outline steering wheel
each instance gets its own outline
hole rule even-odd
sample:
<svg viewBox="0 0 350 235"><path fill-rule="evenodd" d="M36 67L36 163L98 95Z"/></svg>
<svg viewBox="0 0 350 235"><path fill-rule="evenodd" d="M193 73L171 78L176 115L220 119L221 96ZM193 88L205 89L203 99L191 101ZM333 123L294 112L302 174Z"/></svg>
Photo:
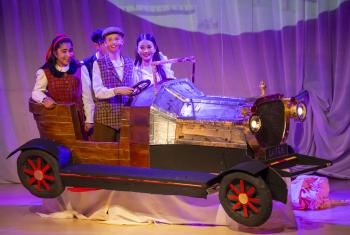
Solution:
<svg viewBox="0 0 350 235"><path fill-rule="evenodd" d="M139 94L150 86L151 82L150 80L143 80L139 82L132 87L134 89L133 93L132 93L128 96L135 96Z"/></svg>

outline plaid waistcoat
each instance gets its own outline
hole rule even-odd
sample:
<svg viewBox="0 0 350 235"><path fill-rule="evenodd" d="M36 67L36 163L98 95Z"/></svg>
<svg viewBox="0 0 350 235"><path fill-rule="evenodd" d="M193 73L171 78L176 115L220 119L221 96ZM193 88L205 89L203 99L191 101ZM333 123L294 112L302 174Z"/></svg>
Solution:
<svg viewBox="0 0 350 235"><path fill-rule="evenodd" d="M128 96L117 95L108 99L97 99L96 103L95 118L95 122L111 127L115 129L120 129L120 121L121 117L120 112L121 107L128 101ZM96 60L100 69L102 82L105 87L110 88L118 87L123 86L131 86L132 80L133 61L128 57L123 57L124 61L124 71L123 78L120 78L117 72L108 56Z"/></svg>
<svg viewBox="0 0 350 235"><path fill-rule="evenodd" d="M81 132L84 133L84 120L85 120L83 108L82 93L81 74L81 70L82 69L78 68L76 74L71 74L65 73L63 77L58 77L60 78L54 76L49 69L44 69L44 71L48 81L47 90L47 95L53 99L53 100L59 104L75 103L76 110L79 118ZM85 138L79 136L76 138Z"/></svg>
<svg viewBox="0 0 350 235"><path fill-rule="evenodd" d="M81 76L80 71L81 73L80 67L75 74L71 74L65 73L64 76L59 78L54 76L49 69L44 69L44 71L48 81L47 90L48 96L52 98L55 102L63 104L68 103L75 103L79 106L81 106L77 108L82 108L82 91Z"/></svg>

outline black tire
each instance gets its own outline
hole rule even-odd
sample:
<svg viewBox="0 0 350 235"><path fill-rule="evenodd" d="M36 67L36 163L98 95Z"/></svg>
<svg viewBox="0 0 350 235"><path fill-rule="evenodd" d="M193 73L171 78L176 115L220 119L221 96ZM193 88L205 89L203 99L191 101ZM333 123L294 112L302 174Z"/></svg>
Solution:
<svg viewBox="0 0 350 235"><path fill-rule="evenodd" d="M259 176L255 177L249 174L241 172L236 172L227 175L223 178L220 185L219 196L220 201L225 211L232 219L241 224L251 227L259 226L267 221L271 214L272 210L272 198L270 190L263 179ZM243 189L241 188L243 183Z"/></svg>
<svg viewBox="0 0 350 235"><path fill-rule="evenodd" d="M58 196L64 191L64 187L61 180L59 173L59 166L57 160L53 156L46 152L41 150L26 150L21 153L17 160L17 168L18 174L22 184L34 195L41 198L53 198Z"/></svg>

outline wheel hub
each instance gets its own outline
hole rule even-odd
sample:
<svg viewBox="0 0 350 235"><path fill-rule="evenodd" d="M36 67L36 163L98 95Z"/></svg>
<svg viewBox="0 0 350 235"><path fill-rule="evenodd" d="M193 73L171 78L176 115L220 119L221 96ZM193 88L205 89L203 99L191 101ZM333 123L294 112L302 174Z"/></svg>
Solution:
<svg viewBox="0 0 350 235"><path fill-rule="evenodd" d="M249 200L249 198L247 194L245 193L240 193L238 196L238 198L239 202L243 204L247 204Z"/></svg>
<svg viewBox="0 0 350 235"><path fill-rule="evenodd" d="M34 172L34 178L37 180L41 181L42 180L44 175L42 171L41 170L37 170L35 171Z"/></svg>

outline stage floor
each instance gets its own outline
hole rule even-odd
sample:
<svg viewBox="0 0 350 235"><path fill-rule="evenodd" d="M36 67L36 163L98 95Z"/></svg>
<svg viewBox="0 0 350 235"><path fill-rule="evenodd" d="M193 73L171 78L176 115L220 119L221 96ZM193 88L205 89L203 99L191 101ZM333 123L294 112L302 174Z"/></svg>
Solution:
<svg viewBox="0 0 350 235"><path fill-rule="evenodd" d="M239 234L287 234L328 235L349 234L350 230L350 205L344 206L339 206L325 210L315 211L295 211L298 227L297 229L292 229L262 231L250 230L238 231L226 226L170 225L161 224L139 225L113 225L103 224L98 221L71 219L64 219L42 218L33 212L33 208L40 206L42 204L42 200L31 195L19 184L0 184L0 234L24 234L28 235L65 234L82 234L86 235L95 234L103 235L114 234L121 234L125 235L136 234L148 235L185 234L228 234L232 235ZM350 199L350 181L331 180L331 199Z"/></svg>

